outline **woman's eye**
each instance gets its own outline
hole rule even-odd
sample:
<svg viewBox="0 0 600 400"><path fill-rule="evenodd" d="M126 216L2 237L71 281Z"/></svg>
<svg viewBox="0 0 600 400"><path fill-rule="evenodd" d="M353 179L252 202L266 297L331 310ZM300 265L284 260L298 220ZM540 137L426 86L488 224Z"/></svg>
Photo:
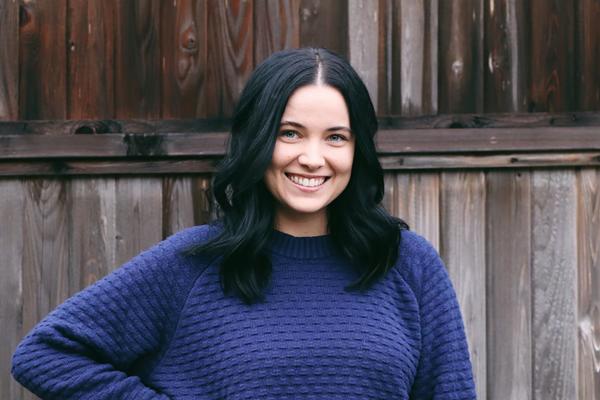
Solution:
<svg viewBox="0 0 600 400"><path fill-rule="evenodd" d="M290 130L280 131L280 136L289 139L294 139L298 137L298 133L294 131Z"/></svg>
<svg viewBox="0 0 600 400"><path fill-rule="evenodd" d="M346 141L347 139L344 135L338 134L334 134L330 136L329 135L329 140L330 140L334 142L339 142Z"/></svg>

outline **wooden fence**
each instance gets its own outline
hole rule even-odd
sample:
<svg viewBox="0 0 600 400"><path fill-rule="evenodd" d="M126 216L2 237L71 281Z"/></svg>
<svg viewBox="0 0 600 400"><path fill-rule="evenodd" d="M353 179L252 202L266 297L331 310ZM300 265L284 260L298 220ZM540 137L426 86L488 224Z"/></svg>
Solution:
<svg viewBox="0 0 600 400"><path fill-rule="evenodd" d="M386 174L386 206L439 248L455 284L466 321L479 399L600 399L600 113L600 95L600 2L596 0L553 1L541 0L246 0L30 1L0 0L0 120L0 167L0 252L4 260L0 265L0 399L34 399L9 376L10 357L18 340L57 304L158 240L184 227L208 221L215 212L209 196L210 177L221 154L233 105L252 68L274 50L307 45L326 46L348 57L365 80L382 120L377 144Z"/></svg>

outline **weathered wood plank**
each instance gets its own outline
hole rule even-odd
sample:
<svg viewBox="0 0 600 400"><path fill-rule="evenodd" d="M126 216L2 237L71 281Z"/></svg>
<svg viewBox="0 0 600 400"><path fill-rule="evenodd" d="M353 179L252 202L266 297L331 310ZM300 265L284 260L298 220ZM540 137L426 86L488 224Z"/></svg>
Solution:
<svg viewBox="0 0 600 400"><path fill-rule="evenodd" d="M163 184L163 237L166 237L178 231L190 226L204 224L213 219L213 209L212 200L210 192L210 185L211 179L207 176L202 176L198 177L187 177L165 180Z"/></svg>
<svg viewBox="0 0 600 400"><path fill-rule="evenodd" d="M75 179L71 182L70 201L71 206L70 211L71 217L69 227L70 236L69 247L69 293L73 294L93 283L113 270L117 264L116 249L117 226L116 222L117 214L117 201L115 178L94 178L92 179Z"/></svg>
<svg viewBox="0 0 600 400"><path fill-rule="evenodd" d="M162 239L162 180L158 178L122 178L116 179L115 185L116 195L116 233L114 237L107 237L107 240L115 242L115 265L106 266L110 269L122 264L143 250L158 242Z"/></svg>
<svg viewBox="0 0 600 400"><path fill-rule="evenodd" d="M409 182L408 175L395 172L384 172L384 186L385 192L383 202L382 202L385 209L391 214L397 217L401 218L407 222L408 208L408 204L403 196L405 190L404 188L408 186Z"/></svg>
<svg viewBox="0 0 600 400"><path fill-rule="evenodd" d="M484 2L485 11L484 22L485 29L484 72L485 91L484 96L484 108L486 112L507 112L526 111L528 106L528 89L529 85L528 68L528 50L527 29L529 24L527 2L522 0L492 0Z"/></svg>
<svg viewBox="0 0 600 400"><path fill-rule="evenodd" d="M578 400L600 400L600 342L598 334L600 330L600 187L600 174L599 169L582 169L578 174L578 213L577 218L578 232L577 243L578 252L577 256L578 264L578 316L577 323L578 339L577 376Z"/></svg>
<svg viewBox="0 0 600 400"><path fill-rule="evenodd" d="M530 53L530 66L531 86L529 112L545 111L556 112L573 110L575 106L575 60L574 31L575 21L574 17L575 2L565 1L529 0L531 16L535 19L535 23L531 23L529 30L531 48Z"/></svg>
<svg viewBox="0 0 600 400"><path fill-rule="evenodd" d="M20 180L12 179L8 180L2 179L0 183L0 219L6 228L0 230L0 253L3 259L1 271L0 288L0 337L2 337L2 346L0 346L0 398L18 400L22 399L23 389L11 376L10 372L12 355L23 334L21 313L23 304L23 285L22 278L24 237L26 229L24 225L24 186Z"/></svg>
<svg viewBox="0 0 600 400"><path fill-rule="evenodd" d="M0 120L13 120L18 119L18 96L19 74L19 3L15 0L0 1Z"/></svg>
<svg viewBox="0 0 600 400"><path fill-rule="evenodd" d="M378 40L379 20L381 13L378 7L379 2L371 0L352 0L348 2L348 25L353 28L348 30L348 36L349 60L351 64L361 77L368 90L376 111L378 98L377 85L378 61Z"/></svg>
<svg viewBox="0 0 600 400"><path fill-rule="evenodd" d="M532 385L531 344L531 268L530 264L531 250L531 188L529 171L512 170L504 172L491 171L486 174L486 221L487 305L487 399L526 400L533 400Z"/></svg>
<svg viewBox="0 0 600 400"><path fill-rule="evenodd" d="M326 1L314 0L301 0L300 9L300 47L323 47L333 51L343 57L348 58L348 2L345 0L330 0Z"/></svg>
<svg viewBox="0 0 600 400"><path fill-rule="evenodd" d="M460 303L466 330L478 398L482 399L486 398L487 361L486 346L486 280L485 249L486 235L485 226L480 222L485 220L485 178L483 172L459 173L442 172L440 181L441 189L441 255L446 264Z"/></svg>
<svg viewBox="0 0 600 400"><path fill-rule="evenodd" d="M392 100L391 113L405 115L415 115L436 113L437 107L437 98L438 72L437 68L438 46L437 24L438 10L438 0L426 1L415 0L405 1L394 0L393 4L392 39Z"/></svg>
<svg viewBox="0 0 600 400"><path fill-rule="evenodd" d="M114 27L115 3L103 0L95 0L83 1L68 2L68 69L67 90L68 118L111 118L115 116L114 69L115 25ZM50 90L46 85L43 89ZM64 42L63 36L59 41Z"/></svg>
<svg viewBox="0 0 600 400"><path fill-rule="evenodd" d="M445 0L439 2L439 112L481 112L483 108L483 21L482 0Z"/></svg>
<svg viewBox="0 0 600 400"><path fill-rule="evenodd" d="M576 359L577 349L576 328L577 299L576 289L577 249L576 220L577 206L575 172L567 170L555 171L534 171L532 179L532 272L533 294L533 391L535 399L577 399L577 368Z"/></svg>
<svg viewBox="0 0 600 400"><path fill-rule="evenodd" d="M50 2L37 0L24 3L21 8L19 40L20 53L19 70L19 119L67 119L67 43L66 39L67 19L67 0L59 0Z"/></svg>
<svg viewBox="0 0 600 400"><path fill-rule="evenodd" d="M204 116L214 117L215 116L228 117L232 115L234 106L248 77L253 69L254 40L253 35L253 3L241 0L232 0L225 2L218 0L208 0L207 6L208 14L208 51L205 94L207 101L204 107Z"/></svg>
<svg viewBox="0 0 600 400"><path fill-rule="evenodd" d="M576 85L577 106L572 108L579 110L598 110L600 107L600 68L597 67L600 65L600 24L597 23L600 19L600 3L595 0L581 0L576 2L577 12L575 25L577 30L576 51L576 70L575 75L577 80Z"/></svg>
<svg viewBox="0 0 600 400"><path fill-rule="evenodd" d="M114 87L115 109L115 117L120 118L139 118L156 119L160 117L160 79L156 79L160 76L159 9L160 5L159 0L142 0L133 2L127 1L117 1L116 6L115 26L116 30L115 43L115 83ZM169 96L169 100L174 101L173 97Z"/></svg>
<svg viewBox="0 0 600 400"><path fill-rule="evenodd" d="M280 50L299 47L300 39L299 20L300 0L254 0L254 57L253 64L256 66L273 53Z"/></svg>
<svg viewBox="0 0 600 400"><path fill-rule="evenodd" d="M216 101L205 97L209 94L204 92L207 84L208 40L208 23L207 4L206 0L193 1L189 0L180 1L160 1L160 50L162 91L159 99L162 118L176 118L202 116L207 116L203 107L205 102Z"/></svg>

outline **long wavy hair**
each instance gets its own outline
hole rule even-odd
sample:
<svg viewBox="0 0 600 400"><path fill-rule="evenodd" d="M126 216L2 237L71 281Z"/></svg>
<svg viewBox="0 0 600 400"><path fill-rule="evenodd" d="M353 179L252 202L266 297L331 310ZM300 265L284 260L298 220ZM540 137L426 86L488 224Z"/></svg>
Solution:
<svg viewBox="0 0 600 400"><path fill-rule="evenodd" d="M274 227L276 204L263 179L271 160L282 115L292 93L300 87L313 84L323 84L336 88L344 98L348 109L351 128L357 140L350 180L345 190L327 207L328 229L334 244L359 272L360 277L347 285L346 290L366 290L386 273L397 259L402 229L409 229L405 222L390 215L380 204L384 194L383 171L377 157L374 138L378 126L375 112L367 90L359 76L347 61L330 51L318 47L277 51L255 69L242 92L234 112L228 151L213 179L213 192L222 216L216 223L219 227L218 234L207 241L189 249L190 254L208 254L219 258L221 284L225 293L233 292L248 304L263 300L265 288L269 282L272 269L268 246Z"/></svg>

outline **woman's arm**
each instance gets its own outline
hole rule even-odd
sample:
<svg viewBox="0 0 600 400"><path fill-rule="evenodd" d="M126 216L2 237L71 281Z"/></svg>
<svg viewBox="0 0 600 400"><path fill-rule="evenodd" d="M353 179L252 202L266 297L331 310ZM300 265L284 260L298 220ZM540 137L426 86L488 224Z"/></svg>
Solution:
<svg viewBox="0 0 600 400"><path fill-rule="evenodd" d="M421 353L417 373L411 393L411 399L429 399L442 400L475 399L476 395L468 349L461 313L456 297L455 292L442 262L436 252L433 256L423 267L421 276L420 307L421 329Z"/></svg>
<svg viewBox="0 0 600 400"><path fill-rule="evenodd" d="M51 313L30 332L18 346L13 357L12 372L16 380L43 399L159 399L164 400L169 398L146 386L138 376L129 376L126 372L141 356L158 353L167 346L185 297L192 285L194 269L176 252L182 243L176 235L136 257L114 272L71 298Z"/></svg>

